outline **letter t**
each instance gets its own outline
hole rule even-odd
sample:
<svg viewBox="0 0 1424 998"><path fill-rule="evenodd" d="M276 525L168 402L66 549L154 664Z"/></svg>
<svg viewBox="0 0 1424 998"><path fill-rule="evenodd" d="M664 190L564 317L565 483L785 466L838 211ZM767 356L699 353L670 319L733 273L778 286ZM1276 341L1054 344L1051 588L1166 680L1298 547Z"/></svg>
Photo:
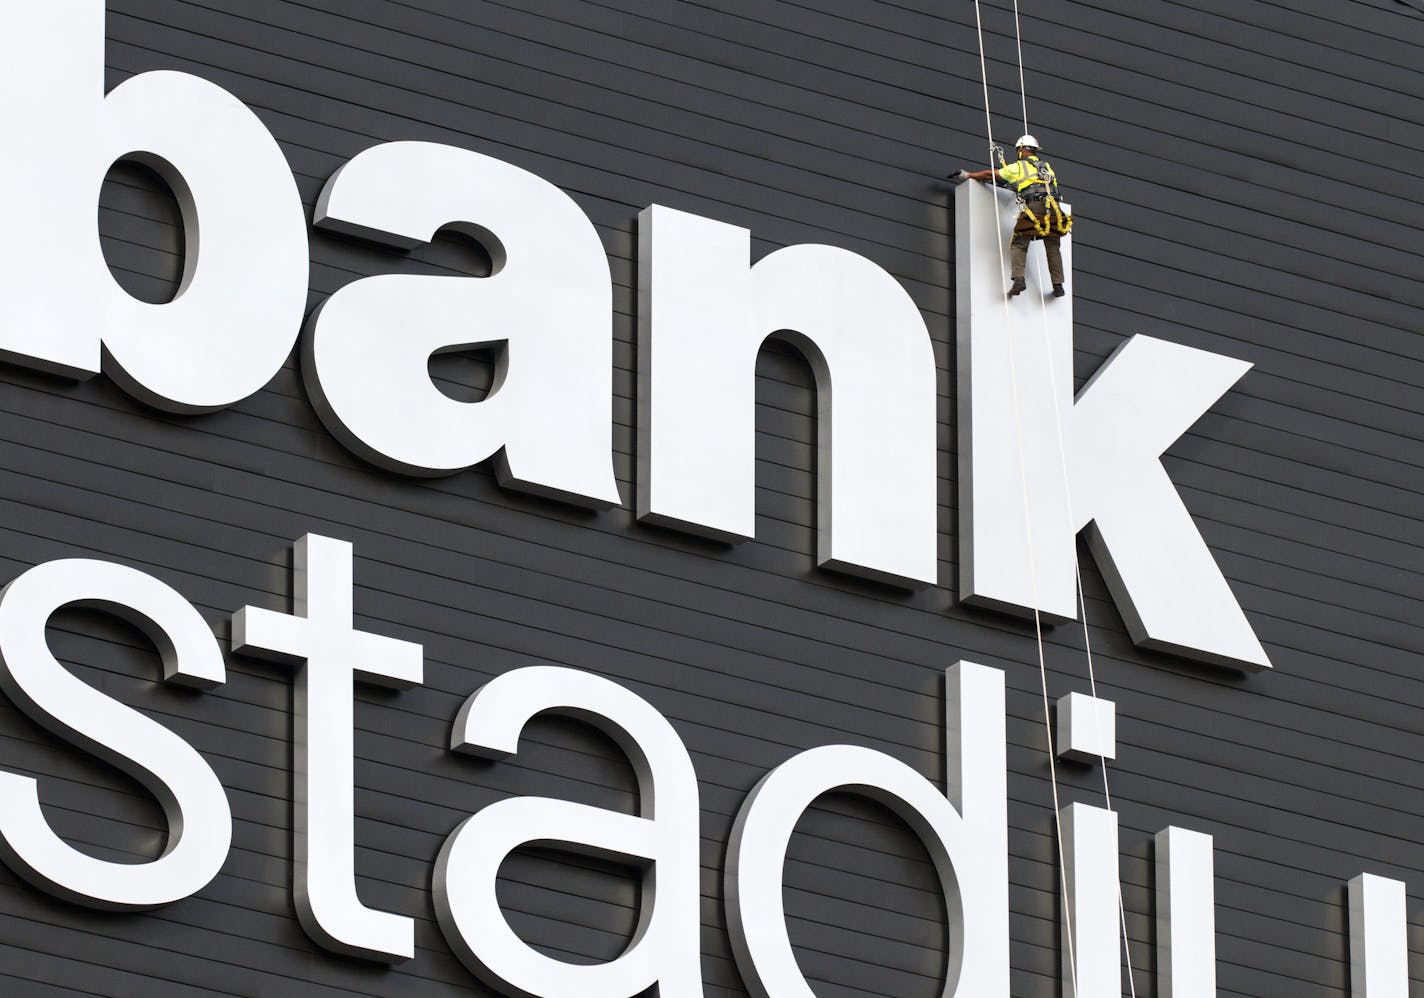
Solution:
<svg viewBox="0 0 1424 998"><path fill-rule="evenodd" d="M307 933L323 947L345 954L392 964L414 956L414 919L363 906L356 893L354 858L354 683L357 678L385 686L405 687L423 682L423 651L420 645L355 630L353 620L353 557L350 543L309 533L294 544L293 613L289 615L247 605L232 617L232 651L298 666L295 682L294 795L294 899L299 919Z"/></svg>

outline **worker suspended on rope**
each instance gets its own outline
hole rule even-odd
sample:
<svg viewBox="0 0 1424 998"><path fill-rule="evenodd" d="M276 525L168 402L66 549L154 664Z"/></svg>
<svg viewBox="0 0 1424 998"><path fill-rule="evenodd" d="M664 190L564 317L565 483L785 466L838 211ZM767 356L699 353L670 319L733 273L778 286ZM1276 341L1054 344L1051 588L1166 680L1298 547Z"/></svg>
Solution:
<svg viewBox="0 0 1424 998"><path fill-rule="evenodd" d="M1007 296L1012 298L1026 289L1025 272L1028 249L1033 240L1043 241L1055 298L1064 296L1064 275L1059 238L1071 232L1072 218L1062 210L1057 200L1058 188L1056 175L1051 165L1039 157L1039 145L1033 134L1025 134L1016 142L1017 162L1005 163L1000 155L1001 166L998 170L960 171L951 179L989 182L996 179L1016 192L1021 210L1011 240L1011 286Z"/></svg>

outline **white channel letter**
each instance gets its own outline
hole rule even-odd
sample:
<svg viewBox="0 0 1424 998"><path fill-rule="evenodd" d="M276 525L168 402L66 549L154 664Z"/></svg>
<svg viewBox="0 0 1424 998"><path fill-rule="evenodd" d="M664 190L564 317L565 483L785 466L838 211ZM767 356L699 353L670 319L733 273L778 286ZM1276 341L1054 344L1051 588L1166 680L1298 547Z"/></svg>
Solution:
<svg viewBox="0 0 1424 998"><path fill-rule="evenodd" d="M189 74L161 71L137 75L104 96L105 3L101 0L0 4L0 81L8 98L0 103L0 128L12 153L0 160L0 186L19 195L7 198L4 219L8 237L0 245L0 358L79 379L105 370L129 392L148 404L180 413L219 409L256 392L276 373L293 347L305 309L309 264L305 215L290 168L272 136L255 115L227 91ZM110 166L125 157L154 168L171 187L183 212L186 266L176 298L166 305L132 299L111 277L102 253L96 219L100 188Z"/></svg>
<svg viewBox="0 0 1424 998"><path fill-rule="evenodd" d="M647 702L609 680L563 667L526 667L493 679L468 699L457 716L451 735L451 749L494 759L516 754L522 731L532 716L549 710L577 718L602 730L624 750L637 775L641 815L629 815L555 799L518 796L492 804L464 821L451 834L438 855L432 884L438 921L453 951L482 981L502 994L543 998L633 998L656 984L660 998L693 998L701 995L699 889L699 799L696 775L684 745L668 721ZM596 965L575 965L552 959L531 948L508 926L496 895L496 880L501 864L513 849L535 842L644 866L639 921L630 947L614 961Z"/></svg>
<svg viewBox="0 0 1424 998"><path fill-rule="evenodd" d="M1073 762L1095 764L1104 759L1111 760L1116 757L1116 703L1077 692L1072 692L1058 699L1055 706L1055 747L1059 757Z"/></svg>
<svg viewBox="0 0 1424 998"><path fill-rule="evenodd" d="M1119 924L1118 819L1114 812L1075 802L1063 810L1062 827L1065 864L1060 911L1061 994L1065 997L1122 995Z"/></svg>
<svg viewBox="0 0 1424 998"><path fill-rule="evenodd" d="M801 753L773 770L754 788L737 817L728 846L725 885L728 928L736 963L754 998L813 998L813 993L799 969L788 934L783 903L784 861L796 824L815 798L832 791L849 791L880 802L901 817L921 839L934 862L944 895L949 927L949 958L942 998L1006 998L1009 993L1009 937L1004 678L1002 672L962 661L947 671L947 747L948 799L910 767L880 752L846 745L821 747Z"/></svg>
<svg viewBox="0 0 1424 998"><path fill-rule="evenodd" d="M1155 889L1158 991L1162 998L1216 998L1216 969L1213 841L1211 836L1170 826L1155 836Z"/></svg>
<svg viewBox="0 0 1424 998"><path fill-rule="evenodd" d="M294 901L302 927L319 944L338 953L384 962L397 962L414 956L414 919L363 906L356 893L354 845L354 682L358 680L400 689L421 683L423 676L423 646L356 630L353 625L353 557L350 543L309 533L294 544L293 615L247 606L232 617L232 651L297 666L294 701Z"/></svg>
<svg viewBox="0 0 1424 998"><path fill-rule="evenodd" d="M612 281L603 245L588 218L569 196L532 173L477 152L423 142L395 142L362 151L329 180L316 207L316 225L407 250L430 240L444 227L480 242L492 259L493 273L485 278L384 275L362 279L336 292L310 320L303 344L305 384L325 424L345 445L368 460L403 473L447 476L495 456L498 478L505 486L593 507L619 504L612 462ZM429 358L436 353L501 346L495 386L487 398L475 403L454 401L437 390L428 372Z"/></svg>
<svg viewBox="0 0 1424 998"><path fill-rule="evenodd" d="M57 661L46 643L46 625L55 611L67 606L92 608L123 618L144 632L160 653L165 681L207 689L225 681L224 662L215 637L196 609L169 586L133 568L94 560L68 559L37 565L10 583L0 595L0 687L25 714L44 728L132 776L161 803L168 825L167 841L159 858L134 864L102 861L75 850L52 831L41 809L36 779L0 770L0 856L19 875L38 888L75 903L107 910L139 910L165 905L197 893L216 876L228 854L232 833L231 811L223 787L209 765L186 741L151 719L85 684Z"/></svg>
<svg viewBox="0 0 1424 998"><path fill-rule="evenodd" d="M1349 882L1347 891L1349 908L1351 985L1351 998L1408 998L1409 988L1406 887L1403 882L1370 874L1361 874Z"/></svg>
<svg viewBox="0 0 1424 998"><path fill-rule="evenodd" d="M1074 399L1072 284L1065 299L1048 298L1039 249L1031 250L1027 293L1007 303L998 242L1006 242L1017 212L1013 199L976 183L964 183L956 191L957 320L961 600L1023 615L1037 608L1054 620L1076 619L1075 537L1087 527L1089 544L1135 643L1216 665L1253 670L1271 667L1267 656L1160 461L1161 455L1251 367L1248 363L1138 334L1121 346ZM1061 240L1066 276L1071 276L1071 237Z"/></svg>
<svg viewBox="0 0 1424 998"><path fill-rule="evenodd" d="M818 561L823 566L900 585L933 585L937 580L936 369L931 341L920 312L902 286L878 265L849 251L822 245L786 246L752 265L749 230L656 205L642 211L639 221L639 381L637 511L640 519L723 540L749 539L755 531L755 362L766 338L781 331L809 362L816 377L818 408L817 512Z"/></svg>

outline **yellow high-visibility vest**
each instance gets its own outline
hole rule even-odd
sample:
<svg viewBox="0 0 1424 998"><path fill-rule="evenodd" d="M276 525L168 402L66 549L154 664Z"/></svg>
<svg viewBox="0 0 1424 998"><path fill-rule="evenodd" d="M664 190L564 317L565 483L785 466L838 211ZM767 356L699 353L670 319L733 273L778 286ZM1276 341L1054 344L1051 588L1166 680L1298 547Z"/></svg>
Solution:
<svg viewBox="0 0 1424 998"><path fill-rule="evenodd" d="M1019 194L1045 194L1052 193L1056 186L1056 176L1050 164L1046 161L1040 161L1037 157L1031 156L1003 166L998 172L998 176Z"/></svg>

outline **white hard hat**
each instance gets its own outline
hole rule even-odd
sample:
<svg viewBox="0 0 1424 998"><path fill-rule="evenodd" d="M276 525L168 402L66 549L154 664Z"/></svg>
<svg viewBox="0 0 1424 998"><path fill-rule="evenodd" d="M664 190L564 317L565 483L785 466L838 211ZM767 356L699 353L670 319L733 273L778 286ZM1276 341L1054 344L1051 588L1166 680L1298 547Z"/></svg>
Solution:
<svg viewBox="0 0 1424 998"><path fill-rule="evenodd" d="M1026 147L1030 147L1035 149L1039 148L1039 144L1035 137L1031 134L1026 133L1019 138L1016 143L1016 148Z"/></svg>

